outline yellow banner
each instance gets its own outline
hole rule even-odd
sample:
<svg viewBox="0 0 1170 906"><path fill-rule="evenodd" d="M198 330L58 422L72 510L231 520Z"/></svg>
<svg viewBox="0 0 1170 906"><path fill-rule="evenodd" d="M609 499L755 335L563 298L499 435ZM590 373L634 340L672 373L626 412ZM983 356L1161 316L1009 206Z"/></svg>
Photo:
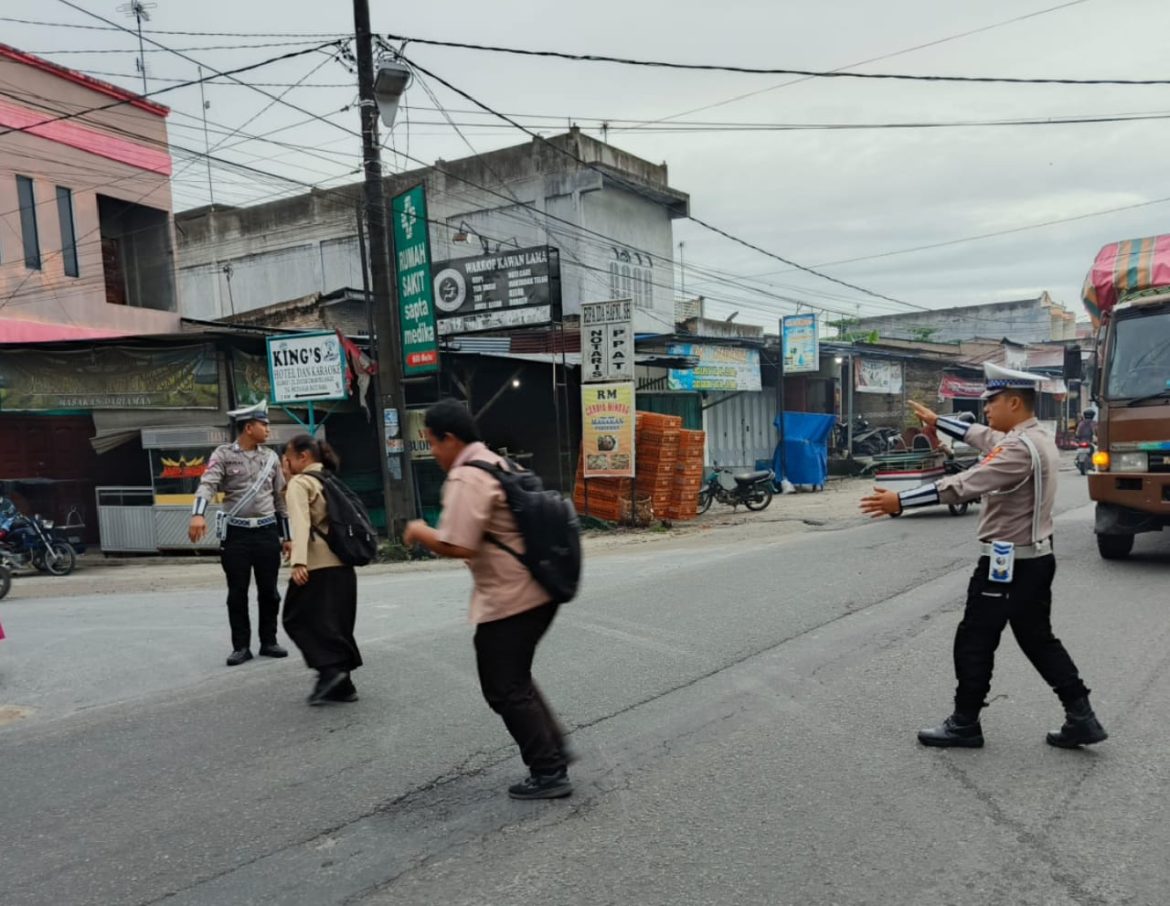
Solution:
<svg viewBox="0 0 1170 906"><path fill-rule="evenodd" d="M632 478L635 474L635 391L633 382L605 384L586 384L582 386L582 400L584 473L586 478L607 477L613 478L624 477Z"/></svg>

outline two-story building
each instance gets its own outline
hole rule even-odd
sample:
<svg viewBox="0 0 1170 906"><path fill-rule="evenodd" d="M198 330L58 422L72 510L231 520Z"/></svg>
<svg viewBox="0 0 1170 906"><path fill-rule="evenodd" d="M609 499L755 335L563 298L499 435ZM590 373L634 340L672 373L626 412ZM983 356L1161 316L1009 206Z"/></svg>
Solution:
<svg viewBox="0 0 1170 906"><path fill-rule="evenodd" d="M172 168L166 124L169 109L124 90L0 43L0 342L11 343L172 332L178 329L170 175Z"/></svg>

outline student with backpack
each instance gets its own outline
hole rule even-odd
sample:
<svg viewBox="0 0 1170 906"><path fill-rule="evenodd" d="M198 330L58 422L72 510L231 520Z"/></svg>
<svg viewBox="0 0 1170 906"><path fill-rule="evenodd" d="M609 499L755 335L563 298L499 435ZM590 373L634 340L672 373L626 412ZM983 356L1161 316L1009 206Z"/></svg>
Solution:
<svg viewBox="0 0 1170 906"><path fill-rule="evenodd" d="M347 548L359 534L368 551L375 543L364 509L336 474L340 460L329 444L302 433L289 440L283 454L284 466L291 475L286 493L292 536L291 579L284 601L283 618L284 630L302 652L307 666L318 671L318 678L307 702L315 706L333 702L354 702L358 697L350 674L363 663L354 635L357 593L354 565L370 562Z"/></svg>
<svg viewBox="0 0 1170 906"><path fill-rule="evenodd" d="M574 596L580 572L579 528L572 505L555 493L542 491L539 479L489 450L480 440L474 420L464 404L448 398L426 410L425 430L434 459L447 474L442 500L443 508L437 530L420 520L409 523L403 539L408 546L421 545L437 555L465 560L472 574L474 586L470 606L479 679L486 702L502 718L530 771L529 777L509 788L509 796L518 799L543 799L567 797L573 792L567 769L571 760L559 722L532 679L531 669L536 647L553 622L560 604Z"/></svg>

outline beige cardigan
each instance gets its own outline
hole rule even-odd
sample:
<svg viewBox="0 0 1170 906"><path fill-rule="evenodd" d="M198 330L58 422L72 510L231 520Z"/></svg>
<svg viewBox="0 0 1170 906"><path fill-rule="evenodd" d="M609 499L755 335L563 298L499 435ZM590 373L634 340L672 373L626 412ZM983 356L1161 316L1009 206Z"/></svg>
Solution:
<svg viewBox="0 0 1170 906"><path fill-rule="evenodd" d="M325 498L319 481L305 474L299 474L292 477L288 483L286 493L292 540L291 566L305 565L310 570L335 567L344 565L329 548L327 542L321 535L328 534L329 529ZM306 472L323 472L323 464L317 463L307 467ZM312 526L317 529L318 534L311 531Z"/></svg>

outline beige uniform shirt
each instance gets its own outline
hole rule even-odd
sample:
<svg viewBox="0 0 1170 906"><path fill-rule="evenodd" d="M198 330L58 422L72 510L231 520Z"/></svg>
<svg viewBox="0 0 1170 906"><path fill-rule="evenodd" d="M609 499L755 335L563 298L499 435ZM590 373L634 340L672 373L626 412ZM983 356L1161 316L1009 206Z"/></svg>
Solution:
<svg viewBox="0 0 1170 906"><path fill-rule="evenodd" d="M1053 509L1056 495L1059 454L1051 437L1033 417L1005 434L981 425L973 425L967 428L963 441L984 453L983 459L971 469L936 482L938 502L950 504L982 499L978 535L982 542L1007 541L1019 545L1028 545L1053 535ZM1027 435L1037 449L1041 464L1041 485L1039 537L1033 540L1033 517L1036 495L1032 455L1019 435Z"/></svg>
<svg viewBox="0 0 1170 906"><path fill-rule="evenodd" d="M524 543L499 482L490 473L464 464L473 460L502 465L503 459L479 442L468 446L456 461L444 485L438 535L441 541L476 552L467 562L472 574L474 585L470 608L470 620L475 624L502 619L532 609L549 601L548 592L535 581L526 567L516 557L489 541L485 535L490 534L517 552L524 552Z"/></svg>
<svg viewBox="0 0 1170 906"><path fill-rule="evenodd" d="M323 536L329 533L329 524L326 501L321 484L317 479L303 473L293 476L288 482L286 494L290 521L292 548L290 563L294 566L306 566L310 570L344 566L329 547L327 541ZM308 467L305 472L323 473L323 466L318 463Z"/></svg>
<svg viewBox="0 0 1170 906"><path fill-rule="evenodd" d="M277 457L273 451L262 446L252 451L245 451L236 443L220 445L211 455L195 496L210 505L218 492L224 493L224 509L230 512L251 487L266 467L270 457ZM253 499L235 515L242 518L249 518L273 516L286 517L288 513L284 498L285 481L277 458L263 485Z"/></svg>

